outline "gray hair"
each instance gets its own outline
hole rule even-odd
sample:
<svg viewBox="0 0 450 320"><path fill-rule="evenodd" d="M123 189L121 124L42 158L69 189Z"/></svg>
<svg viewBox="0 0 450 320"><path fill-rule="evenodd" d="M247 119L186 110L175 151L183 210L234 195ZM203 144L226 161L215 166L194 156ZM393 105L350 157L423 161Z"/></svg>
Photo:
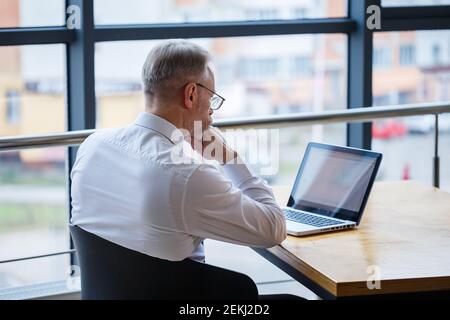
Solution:
<svg viewBox="0 0 450 320"><path fill-rule="evenodd" d="M200 77L205 76L207 71L207 66L211 58L210 54L203 48L193 43L183 40L169 40L158 45L151 50L147 57L142 70L142 79L145 93L151 97L166 98L184 84L190 81L195 81Z"/></svg>

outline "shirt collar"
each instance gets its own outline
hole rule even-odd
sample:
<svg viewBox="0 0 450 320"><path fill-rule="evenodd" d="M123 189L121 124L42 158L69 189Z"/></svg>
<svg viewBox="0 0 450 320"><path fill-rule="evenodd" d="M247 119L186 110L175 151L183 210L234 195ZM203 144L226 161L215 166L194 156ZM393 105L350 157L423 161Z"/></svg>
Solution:
<svg viewBox="0 0 450 320"><path fill-rule="evenodd" d="M177 141L173 139L174 135L174 131L179 130L176 126L164 119L156 115L146 112L141 112L136 119L134 123L135 125L149 129L158 133L164 136L173 143L176 143Z"/></svg>

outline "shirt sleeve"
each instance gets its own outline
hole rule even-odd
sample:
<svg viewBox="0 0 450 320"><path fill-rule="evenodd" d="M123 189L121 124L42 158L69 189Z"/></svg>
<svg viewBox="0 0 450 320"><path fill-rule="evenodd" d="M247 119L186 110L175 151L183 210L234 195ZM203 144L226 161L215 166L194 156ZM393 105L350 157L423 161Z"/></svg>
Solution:
<svg viewBox="0 0 450 320"><path fill-rule="evenodd" d="M216 167L212 165L200 165L188 179L182 200L182 206L184 222L188 233L200 237L223 241L238 244L259 247L271 247L281 243L286 237L286 222L282 210L277 204L271 189L264 180L252 174L245 164L228 164L223 167L224 174Z"/></svg>

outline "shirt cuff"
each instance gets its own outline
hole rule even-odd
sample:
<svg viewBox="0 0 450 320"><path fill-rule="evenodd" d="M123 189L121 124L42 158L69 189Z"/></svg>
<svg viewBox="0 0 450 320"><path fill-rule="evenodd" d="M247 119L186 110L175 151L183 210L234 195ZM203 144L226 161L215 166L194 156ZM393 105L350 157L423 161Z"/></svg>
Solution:
<svg viewBox="0 0 450 320"><path fill-rule="evenodd" d="M238 164L226 164L222 166L222 168L224 172L230 179L235 185L239 187L242 183L250 179L255 176L250 169L244 163L240 162L236 163Z"/></svg>

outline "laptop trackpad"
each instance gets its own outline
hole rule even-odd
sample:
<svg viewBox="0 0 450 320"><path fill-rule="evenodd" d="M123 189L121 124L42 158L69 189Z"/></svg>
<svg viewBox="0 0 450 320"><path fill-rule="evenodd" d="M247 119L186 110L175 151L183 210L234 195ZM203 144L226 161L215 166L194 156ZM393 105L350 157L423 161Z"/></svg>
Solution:
<svg viewBox="0 0 450 320"><path fill-rule="evenodd" d="M286 220L286 229L290 231L299 232L314 230L320 229L320 228L299 223L288 220Z"/></svg>

